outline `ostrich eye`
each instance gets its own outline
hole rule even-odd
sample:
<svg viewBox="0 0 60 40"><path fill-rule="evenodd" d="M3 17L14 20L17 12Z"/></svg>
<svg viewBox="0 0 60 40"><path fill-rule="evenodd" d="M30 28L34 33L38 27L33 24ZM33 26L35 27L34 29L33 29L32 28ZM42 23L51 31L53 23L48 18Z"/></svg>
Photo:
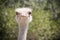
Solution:
<svg viewBox="0 0 60 40"><path fill-rule="evenodd" d="M17 15L20 13L16 12L16 16Z"/></svg>
<svg viewBox="0 0 60 40"><path fill-rule="evenodd" d="M31 13L32 12L27 13L30 15Z"/></svg>

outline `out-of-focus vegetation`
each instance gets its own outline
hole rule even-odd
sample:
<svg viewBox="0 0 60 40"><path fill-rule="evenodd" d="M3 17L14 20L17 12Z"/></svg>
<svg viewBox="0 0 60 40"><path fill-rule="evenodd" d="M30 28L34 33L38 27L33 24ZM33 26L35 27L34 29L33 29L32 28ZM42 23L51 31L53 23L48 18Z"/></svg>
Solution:
<svg viewBox="0 0 60 40"><path fill-rule="evenodd" d="M17 23L15 21L15 9L19 7L31 7L33 10L32 14L33 18L33 20L30 24L28 33L27 40L60 40L60 0L0 0L0 40L17 40L18 28Z"/></svg>

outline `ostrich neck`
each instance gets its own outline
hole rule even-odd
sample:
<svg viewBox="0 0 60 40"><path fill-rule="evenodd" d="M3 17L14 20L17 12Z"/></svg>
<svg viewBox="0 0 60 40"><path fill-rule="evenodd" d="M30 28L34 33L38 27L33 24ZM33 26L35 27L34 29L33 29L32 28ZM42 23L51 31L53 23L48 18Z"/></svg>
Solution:
<svg viewBox="0 0 60 40"><path fill-rule="evenodd" d="M26 40L27 33L28 29L28 25L29 25L28 21L26 17L22 17L20 20L19 25L18 29L19 28L18 36L18 40Z"/></svg>

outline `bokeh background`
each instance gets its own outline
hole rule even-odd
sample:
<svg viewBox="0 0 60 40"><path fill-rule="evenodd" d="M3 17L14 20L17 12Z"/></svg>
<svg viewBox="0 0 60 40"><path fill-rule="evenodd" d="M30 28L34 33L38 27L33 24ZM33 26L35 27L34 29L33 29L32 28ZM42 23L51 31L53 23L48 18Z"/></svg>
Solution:
<svg viewBox="0 0 60 40"><path fill-rule="evenodd" d="M16 15L15 13L15 9L19 7L29 7L33 9L32 13L33 19L34 20L30 23L28 32L27 36L27 40L60 40L60 0L0 0L0 40L17 40L18 30L18 26L15 20L15 15Z"/></svg>

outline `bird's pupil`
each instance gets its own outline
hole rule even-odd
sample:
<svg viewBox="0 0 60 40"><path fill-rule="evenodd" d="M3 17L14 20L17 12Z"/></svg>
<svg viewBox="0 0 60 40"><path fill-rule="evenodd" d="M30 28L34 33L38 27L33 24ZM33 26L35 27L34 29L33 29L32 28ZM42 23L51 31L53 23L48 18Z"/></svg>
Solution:
<svg viewBox="0 0 60 40"><path fill-rule="evenodd" d="M17 15L20 13L16 12L16 16Z"/></svg>
<svg viewBox="0 0 60 40"><path fill-rule="evenodd" d="M29 12L29 16L31 13L32 12Z"/></svg>

